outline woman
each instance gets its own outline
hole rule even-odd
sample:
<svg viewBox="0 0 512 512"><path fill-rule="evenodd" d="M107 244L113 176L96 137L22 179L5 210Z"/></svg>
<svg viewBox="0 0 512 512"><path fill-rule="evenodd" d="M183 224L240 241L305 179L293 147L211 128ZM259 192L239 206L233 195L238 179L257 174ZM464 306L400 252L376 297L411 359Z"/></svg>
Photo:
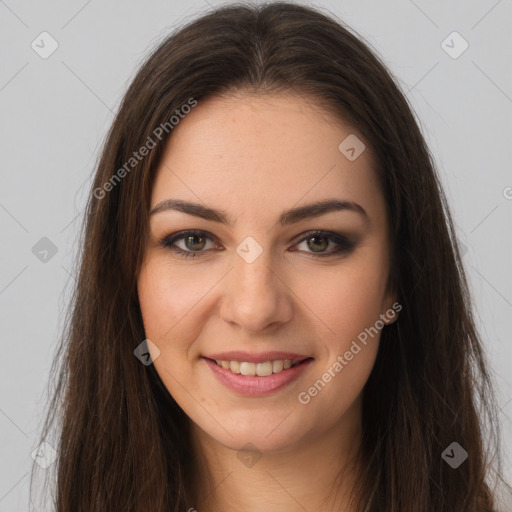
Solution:
<svg viewBox="0 0 512 512"><path fill-rule="evenodd" d="M468 290L448 208L426 146L408 103L379 59L342 24L308 7L276 2L262 7L234 6L213 10L166 39L144 63L126 94L105 145L91 191L73 309L60 352L66 354L42 439L48 439L51 425L59 425L55 503L57 511L220 511L331 510L351 512L494 511L497 507L489 466L493 453L484 449L486 437L498 439L496 408L482 346L471 315Z"/></svg>

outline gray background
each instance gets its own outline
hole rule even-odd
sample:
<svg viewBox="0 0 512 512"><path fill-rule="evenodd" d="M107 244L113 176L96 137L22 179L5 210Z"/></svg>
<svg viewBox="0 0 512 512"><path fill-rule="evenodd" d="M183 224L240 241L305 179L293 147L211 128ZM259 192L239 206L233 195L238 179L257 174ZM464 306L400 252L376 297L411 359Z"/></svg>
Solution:
<svg viewBox="0 0 512 512"><path fill-rule="evenodd" d="M55 0L47 2L0 0L0 127L1 153L0 224L2 231L0 279L0 303L2 335L0 414L0 511L28 511L29 469L46 398L45 393L51 362L69 295L78 230L87 191L103 139L123 94L141 59L169 30L220 2L209 0L166 2ZM422 129L436 159L454 215L460 239L467 249L464 258L474 293L477 317L498 388L505 453L512 453L512 272L510 268L512 248L511 226L512 208L512 76L511 0L433 1L392 0L388 2L352 0L315 2L336 14L368 40L397 78L414 107ZM56 51L45 60L31 48L32 41L42 46L40 34L45 30L59 43ZM46 236L58 251L38 254L35 246ZM463 47L461 39L446 37L456 30L470 46L455 59L445 50L458 54ZM512 480L510 456L505 460L508 480ZM44 43L45 52L51 48L48 37Z"/></svg>

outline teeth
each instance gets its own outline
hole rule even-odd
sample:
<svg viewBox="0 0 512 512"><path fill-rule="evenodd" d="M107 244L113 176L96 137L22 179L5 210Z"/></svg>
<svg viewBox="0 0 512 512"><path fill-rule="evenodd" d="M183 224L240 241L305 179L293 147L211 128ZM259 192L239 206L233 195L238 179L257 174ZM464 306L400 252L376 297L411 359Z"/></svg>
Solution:
<svg viewBox="0 0 512 512"><path fill-rule="evenodd" d="M282 360L277 360L272 362L272 369L273 373L277 373L283 370L284 368L284 361Z"/></svg>
<svg viewBox="0 0 512 512"><path fill-rule="evenodd" d="M267 362L257 363L256 366L256 375L261 376L267 376L272 375L273 371L273 367L272 362L268 361Z"/></svg>
<svg viewBox="0 0 512 512"><path fill-rule="evenodd" d="M259 377L269 376L273 374L281 372L294 366L300 362L300 360L292 360L287 359L283 360L278 360L255 363L251 362L230 361L222 360L214 360L218 365L226 369L229 369L232 373L245 375L246 376L261 376Z"/></svg>
<svg viewBox="0 0 512 512"><path fill-rule="evenodd" d="M256 364L251 362L241 362L240 365L240 373L243 375L256 375Z"/></svg>

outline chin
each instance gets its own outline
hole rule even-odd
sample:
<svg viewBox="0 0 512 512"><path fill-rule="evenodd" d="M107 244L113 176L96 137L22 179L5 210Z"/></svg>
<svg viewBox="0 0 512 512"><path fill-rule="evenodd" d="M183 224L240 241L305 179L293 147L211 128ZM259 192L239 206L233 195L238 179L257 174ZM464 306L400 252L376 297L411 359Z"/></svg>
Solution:
<svg viewBox="0 0 512 512"><path fill-rule="evenodd" d="M243 420L239 421L236 417L232 417L231 421L223 423L223 427L216 423L207 425L204 429L200 427L210 438L227 448L237 451L242 450L253 450L265 453L288 451L307 436L309 430L302 418L293 418L288 412L279 417L274 414L266 414L262 416L259 412L253 410L253 414L245 413Z"/></svg>

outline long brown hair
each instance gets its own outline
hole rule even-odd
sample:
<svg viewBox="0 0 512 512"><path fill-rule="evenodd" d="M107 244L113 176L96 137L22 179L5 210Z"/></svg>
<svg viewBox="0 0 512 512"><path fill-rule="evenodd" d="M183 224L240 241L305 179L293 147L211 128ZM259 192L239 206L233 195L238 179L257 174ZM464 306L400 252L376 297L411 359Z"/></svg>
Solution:
<svg viewBox="0 0 512 512"><path fill-rule="evenodd" d="M490 374L472 316L470 297L452 222L432 158L406 98L369 44L338 20L310 7L278 2L261 6L233 5L207 13L165 39L144 62L125 95L106 140L91 189L81 233L78 274L66 323L54 363L55 386L40 441L49 440L52 432L56 434L55 486L53 500L57 512L129 511L146 512L183 511L194 505L191 469L194 456L190 447L188 418L166 390L153 366L141 364L133 352L145 338L135 282L145 253L152 182L165 144L172 135L171 117L185 105L234 90L251 93L298 92L360 132L377 157L376 169L388 207L393 251L390 284L395 289L403 307L398 322L384 327L376 363L364 390L362 463L354 495L354 510L362 510L371 495L371 509L380 512L494 512L496 504L490 478L500 473L497 409ZM455 470L441 456L454 441L468 453L468 459ZM152 146L143 158L133 157L142 146Z"/></svg>

